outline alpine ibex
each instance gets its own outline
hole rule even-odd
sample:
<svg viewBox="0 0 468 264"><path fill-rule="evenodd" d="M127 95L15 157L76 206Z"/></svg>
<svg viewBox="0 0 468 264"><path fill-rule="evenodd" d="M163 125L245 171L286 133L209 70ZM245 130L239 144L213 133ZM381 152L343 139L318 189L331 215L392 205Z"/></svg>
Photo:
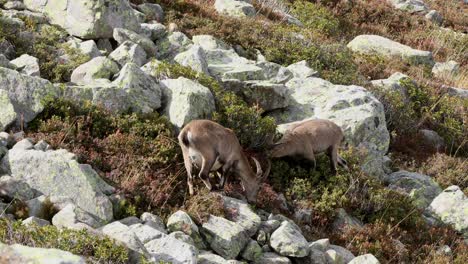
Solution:
<svg viewBox="0 0 468 264"><path fill-rule="evenodd" d="M211 191L212 187L209 180L209 173L221 170L223 179L228 172L240 176L242 187L243 187L248 201L255 202L257 193L259 189L261 181L268 175L270 168L270 164L268 160L268 169L263 174L259 161L252 157L256 165L257 169L256 174L251 168L247 158L244 154L238 139L233 131L215 122L208 120L194 120L186 124L177 137L183 153L184 162L188 177L187 181L190 195L193 195L193 185L192 164L200 169L199 176L209 190ZM223 185L226 180L222 179Z"/></svg>
<svg viewBox="0 0 468 264"><path fill-rule="evenodd" d="M336 173L337 163L348 171L347 163L343 158L338 155L338 150L340 145L344 138L344 135L340 127L331 121L323 119L312 119L292 124L287 131L279 141L271 146L269 152L271 158L277 158L287 156L300 156L312 162L314 167L316 166L315 154L326 152L330 159L330 166L333 173Z"/></svg>

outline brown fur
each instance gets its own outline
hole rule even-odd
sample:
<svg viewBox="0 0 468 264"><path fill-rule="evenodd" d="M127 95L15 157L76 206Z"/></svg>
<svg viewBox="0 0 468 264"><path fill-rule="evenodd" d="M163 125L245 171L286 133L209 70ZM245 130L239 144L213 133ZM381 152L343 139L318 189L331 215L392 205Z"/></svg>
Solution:
<svg viewBox="0 0 468 264"><path fill-rule="evenodd" d="M208 176L210 171L215 171L222 170L223 177L229 172L238 175L246 192L247 199L250 201L255 201L261 180L269 173L269 166L262 178L263 173L258 161L253 158L257 166L257 174L253 171L234 132L230 129L226 128L215 122L208 120L193 120L186 125L180 132L178 138L183 153L184 161L188 176L189 193L193 196L193 186L192 165L196 165L190 156L190 151L195 151L201 154L200 169L199 176L205 184L208 189L212 189ZM216 161L220 164L221 168L215 168ZM223 178L222 185L224 185L225 180Z"/></svg>
<svg viewBox="0 0 468 264"><path fill-rule="evenodd" d="M344 138L344 135L340 127L331 121L323 119L312 119L293 124L278 142L274 144L270 150L270 157L274 158L278 158L286 156L297 156L302 157L312 162L314 167L316 167L315 154L326 152L330 159L330 166L333 173L336 173L336 169L338 164L347 169L346 161L338 155L338 150L341 143Z"/></svg>

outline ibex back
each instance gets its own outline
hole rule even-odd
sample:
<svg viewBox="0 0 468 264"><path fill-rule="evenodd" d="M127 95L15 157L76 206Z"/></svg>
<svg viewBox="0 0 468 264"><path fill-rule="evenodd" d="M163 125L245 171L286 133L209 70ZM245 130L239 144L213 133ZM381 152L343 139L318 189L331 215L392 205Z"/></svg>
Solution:
<svg viewBox="0 0 468 264"><path fill-rule="evenodd" d="M192 164L200 169L199 176L209 190L213 189L209 180L209 173L221 169L223 176L231 172L239 176L248 200L252 202L256 202L256 196L262 179L268 175L270 167L268 163L268 168L264 174L258 161L254 157L253 159L257 167L257 171L255 174L243 152L238 139L232 130L224 127L217 123L209 120L193 120L186 125L180 132L178 138L183 154L184 162L188 176L187 181L190 195L193 195L193 185Z"/></svg>

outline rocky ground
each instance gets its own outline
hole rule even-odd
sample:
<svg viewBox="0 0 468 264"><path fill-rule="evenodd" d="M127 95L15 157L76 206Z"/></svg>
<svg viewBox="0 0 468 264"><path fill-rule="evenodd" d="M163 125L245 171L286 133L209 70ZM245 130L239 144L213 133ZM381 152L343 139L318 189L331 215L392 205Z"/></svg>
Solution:
<svg viewBox="0 0 468 264"><path fill-rule="evenodd" d="M467 18L437 1L387 1L376 6L360 1L331 1L324 3L297 1L168 1L80 0L72 1L0 0L0 262L13 263L263 263L466 263L468 242L468 142L467 113L468 101ZM247 204L234 183L223 193L206 193L199 185L196 198L187 196L184 171L176 139L177 132L192 119L210 118L234 129L249 152L260 151L270 134L282 135L294 122L315 118L330 119L342 127L352 171L333 176L321 165L316 172L289 161L275 161L271 175L263 187L258 205ZM458 0L462 15L467 3ZM400 19L402 29L395 30Z"/></svg>

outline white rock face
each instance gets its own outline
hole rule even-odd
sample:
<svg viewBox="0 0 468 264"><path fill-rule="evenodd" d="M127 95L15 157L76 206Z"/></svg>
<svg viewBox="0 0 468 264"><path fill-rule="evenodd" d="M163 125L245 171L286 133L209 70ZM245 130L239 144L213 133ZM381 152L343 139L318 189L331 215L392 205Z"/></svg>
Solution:
<svg viewBox="0 0 468 264"><path fill-rule="evenodd" d="M147 59L147 55L145 51L141 46L130 41L124 41L119 47L109 54L109 58L113 60L118 63L122 67L128 63L133 63L140 67L146 63Z"/></svg>
<svg viewBox="0 0 468 264"><path fill-rule="evenodd" d="M359 256L350 261L349 264L378 264L380 263L376 257L371 254L366 254Z"/></svg>
<svg viewBox="0 0 468 264"><path fill-rule="evenodd" d="M435 198L427 209L431 214L442 221L443 223L451 225L458 231L462 233L466 236L468 236L468 199L458 186L453 185L447 188Z"/></svg>
<svg viewBox="0 0 468 264"><path fill-rule="evenodd" d="M304 257L308 255L309 251L307 240L303 236L296 228L287 221L283 221L280 227L273 232L270 238L270 246L278 253L284 256L297 257Z"/></svg>
<svg viewBox="0 0 468 264"><path fill-rule="evenodd" d="M72 73L71 78L71 82L78 84L90 84L94 83L98 79L110 79L114 74L118 73L119 69L118 65L113 61L103 56L93 58L93 59L81 65L75 69Z"/></svg>
<svg viewBox="0 0 468 264"><path fill-rule="evenodd" d="M39 63L38 59L34 57L27 54L24 54L14 60L13 60L9 62L16 66L16 70L23 74L27 75L32 76L40 77L40 72Z"/></svg>
<svg viewBox="0 0 468 264"><path fill-rule="evenodd" d="M84 258L62 250L45 248L39 248L29 247L18 244L8 246L0 242L0 254L3 259L17 261L11 263L22 263L53 264L85 264L86 262Z"/></svg>
<svg viewBox="0 0 468 264"><path fill-rule="evenodd" d="M197 82L191 80L184 77L180 77L177 79L168 79L160 81L164 97L164 106L165 104L164 112L169 118L172 124L174 124L178 129L182 127L190 121L196 119L202 119L211 116L211 114L215 109L215 103L214 98L210 90Z"/></svg>
<svg viewBox="0 0 468 264"><path fill-rule="evenodd" d="M352 41L348 43L347 47L356 52L366 54L373 55L377 55L387 57L398 57L404 60L414 64L423 64L432 65L434 64L432 52L428 51L423 51L414 49L410 47L397 42L391 40L387 38L376 35L360 35L355 37Z"/></svg>
<svg viewBox="0 0 468 264"><path fill-rule="evenodd" d="M14 123L17 118L17 114L16 113L13 105L8 96L7 92L3 90L0 90L0 131L4 131L8 126Z"/></svg>
<svg viewBox="0 0 468 264"><path fill-rule="evenodd" d="M218 13L230 16L237 17L250 17L255 16L256 12L255 8L253 6L249 1L235 0L216 0L215 3L215 8Z"/></svg>
<svg viewBox="0 0 468 264"><path fill-rule="evenodd" d="M14 146L2 160L0 167L3 171L9 172L13 178L24 181L32 187L46 195L59 197L57 199L68 199L87 212L104 221L108 221L113 219L112 204L105 193L109 193L113 188L103 181L93 169L88 164L79 164L76 160L74 154L62 149L54 151L47 151L47 152L31 149L15 148Z"/></svg>
<svg viewBox="0 0 468 264"><path fill-rule="evenodd" d="M427 5L421 0L389 0L389 1L395 8L412 13L425 13L429 10L428 9Z"/></svg>
<svg viewBox="0 0 468 264"><path fill-rule="evenodd" d="M50 19L52 24L56 24L66 29L71 35L86 39L111 38L114 28L123 28L135 31L139 31L139 26L138 19L127 0L77 0L73 1L61 0L25 0L24 3L28 9L39 12L45 13Z"/></svg>
<svg viewBox="0 0 468 264"><path fill-rule="evenodd" d="M432 72L435 76L440 78L447 77L451 77L458 74L459 72L460 64L455 61L451 60L443 63L435 63L434 67L432 68Z"/></svg>
<svg viewBox="0 0 468 264"><path fill-rule="evenodd" d="M387 152L389 144L389 133L386 127L385 113L382 104L368 91L363 87L352 85L348 86L340 85L335 85L325 80L318 78L310 77L305 79L294 78L287 82L286 85L290 92L290 106L283 111L277 111L272 114L277 120L279 132L284 133L295 122L317 118L328 119L336 123L343 129L345 136L345 140L352 145L358 147L363 147L369 151L363 167L368 173L380 178L385 174L382 163L383 155Z"/></svg>
<svg viewBox="0 0 468 264"><path fill-rule="evenodd" d="M203 49L198 45L192 45L190 49L181 53L177 54L173 61L175 61L181 65L189 67L195 71L200 72L205 74L209 74L208 70L208 66L206 60L206 55Z"/></svg>
<svg viewBox="0 0 468 264"><path fill-rule="evenodd" d="M188 244L176 239L168 235L158 239L153 240L145 244L146 249L148 250L151 255L152 259L158 263L158 261L169 261L170 263L185 264L196 264L198 255L198 249L192 245Z"/></svg>
<svg viewBox="0 0 468 264"><path fill-rule="evenodd" d="M16 71L9 69L0 67L0 90L4 91L0 98L2 100L1 104L7 107L7 109L11 109L12 104L16 113L23 113L23 118L26 123L31 121L38 113L42 112L44 106L42 100L47 97L56 97L59 93L59 89L55 87L47 80L36 77L33 77L21 74ZM6 101L5 96L5 92L7 92L11 106ZM11 120L11 113L9 110L10 116L7 120ZM3 121L0 121L4 127ZM2 112L7 110L1 109Z"/></svg>

